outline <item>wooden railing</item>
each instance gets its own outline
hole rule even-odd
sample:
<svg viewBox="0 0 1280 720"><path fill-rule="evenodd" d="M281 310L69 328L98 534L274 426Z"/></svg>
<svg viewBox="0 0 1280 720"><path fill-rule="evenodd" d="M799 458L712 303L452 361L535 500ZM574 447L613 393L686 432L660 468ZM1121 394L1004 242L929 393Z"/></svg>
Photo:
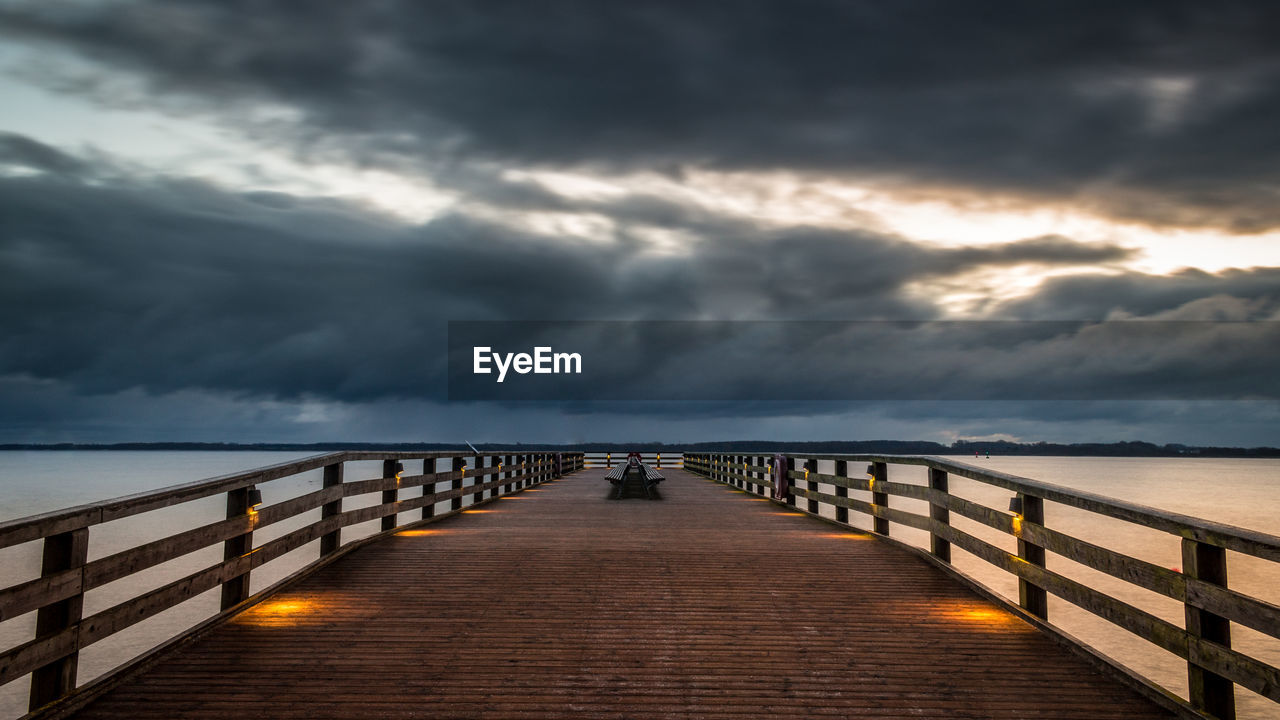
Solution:
<svg viewBox="0 0 1280 720"><path fill-rule="evenodd" d="M467 495L473 499L470 507L583 468L582 453L522 452L338 452L0 523L0 549L31 542L44 542L40 578L0 587L0 623L36 610L35 638L0 654L0 686L31 674L30 708L34 711L76 692L78 655L81 649L212 589L221 587L221 619L276 591L282 583L251 596L249 580L254 569L318 539L320 556L296 576L369 540L459 512ZM217 495L226 495L226 518L89 561L90 528L99 524ZM223 561L86 617L82 616L85 592L219 543L223 546ZM258 485L322 468L322 488L262 507ZM253 532L319 507L321 519L254 547ZM380 477L345 480L343 464L353 461L383 461ZM380 519L381 533L344 546L341 535L344 527ZM343 511L343 499L380 492L380 504ZM405 474L404 462L421 461L421 474ZM402 498L401 491L421 486L422 493ZM437 515L435 505L448 500L450 509ZM447 460L448 470L437 470L437 460ZM413 509L421 512L414 518L404 516Z"/></svg>
<svg viewBox="0 0 1280 720"><path fill-rule="evenodd" d="M849 525L849 510L873 517L873 533L888 538L894 523L930 533L930 559L950 569L953 545L1018 578L1019 601L1017 606L996 596L1042 629L1056 630L1048 621L1048 593L1064 599L1186 660L1190 703L1133 675L1169 707L1223 720L1235 717L1234 683L1280 704L1280 669L1232 648L1230 626L1234 622L1280 639L1280 607L1229 588L1225 555L1229 550L1280 563L1280 537L1228 526L931 456L835 455L786 455L787 504L815 516L823 503L835 507L835 522ZM1183 559L1181 572L1154 564L1045 526L1044 502L1057 503L1181 537ZM1185 604L1185 628L1045 567L1047 551ZM684 469L762 496L774 494L772 456L689 452L684 458ZM987 507L949 492L948 481L952 474L1016 493L1008 510ZM1017 538L1017 554L1010 553L950 524L953 513ZM928 471L928 485L892 482L887 471L891 465L925 466ZM929 502L929 516L889 507L889 496ZM834 461L834 474L817 473L817 461ZM871 493L871 502L849 497L849 489ZM834 495L818 491L818 483L833 486ZM866 473L849 474L865 465Z"/></svg>
<svg viewBox="0 0 1280 720"><path fill-rule="evenodd" d="M628 454L626 450L606 452L584 452L585 462L585 468L610 468L625 462ZM665 454L658 452L645 452L640 454L642 462L657 468L680 468L683 464L683 454L674 452L669 452Z"/></svg>

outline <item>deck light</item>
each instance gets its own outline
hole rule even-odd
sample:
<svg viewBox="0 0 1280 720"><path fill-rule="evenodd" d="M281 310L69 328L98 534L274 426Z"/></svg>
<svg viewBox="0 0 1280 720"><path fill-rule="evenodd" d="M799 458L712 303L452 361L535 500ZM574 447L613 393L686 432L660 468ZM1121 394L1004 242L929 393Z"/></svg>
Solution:
<svg viewBox="0 0 1280 720"><path fill-rule="evenodd" d="M248 506L252 512L255 508L263 503L262 491L255 486L250 486L248 492Z"/></svg>
<svg viewBox="0 0 1280 720"><path fill-rule="evenodd" d="M1019 496L1015 496L1010 499L1008 510L1020 516L1023 514L1023 499Z"/></svg>

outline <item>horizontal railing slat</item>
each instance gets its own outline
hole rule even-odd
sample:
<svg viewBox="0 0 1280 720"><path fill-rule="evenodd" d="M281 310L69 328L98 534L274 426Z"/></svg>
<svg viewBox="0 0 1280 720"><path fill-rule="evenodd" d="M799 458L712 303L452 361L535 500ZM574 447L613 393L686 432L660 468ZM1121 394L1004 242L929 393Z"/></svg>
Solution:
<svg viewBox="0 0 1280 720"><path fill-rule="evenodd" d="M78 627L73 626L53 635L35 639L22 644L0 654L0 685L10 682L28 674L33 670L75 652L77 648Z"/></svg>
<svg viewBox="0 0 1280 720"><path fill-rule="evenodd" d="M0 622L9 620L49 604L72 597L82 592L83 575L79 568L17 584L0 590Z"/></svg>

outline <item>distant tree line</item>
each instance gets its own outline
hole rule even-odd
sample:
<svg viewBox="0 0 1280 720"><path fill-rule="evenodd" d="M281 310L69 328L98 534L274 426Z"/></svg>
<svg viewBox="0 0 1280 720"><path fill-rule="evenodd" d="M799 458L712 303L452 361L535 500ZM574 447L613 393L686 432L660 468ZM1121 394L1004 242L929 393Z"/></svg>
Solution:
<svg viewBox="0 0 1280 720"><path fill-rule="evenodd" d="M1270 447L1243 448L1173 444L1158 445L1146 442L1084 443L1065 444L1041 442L1025 443L1002 441L957 441L949 445L927 441L900 441L890 440L789 442L729 441L673 444L653 442L603 442L557 445L527 444L475 444L478 450L578 450L588 452L631 450L646 452L671 452L725 451L748 453L782 452L835 454L840 453L925 455L986 454L1004 456L1176 457L1256 458L1280 458L1280 448ZM150 443L81 444L77 443L40 444L0 444L0 450L115 450L323 452L341 450L435 451L460 449L458 443L251 443L162 442Z"/></svg>

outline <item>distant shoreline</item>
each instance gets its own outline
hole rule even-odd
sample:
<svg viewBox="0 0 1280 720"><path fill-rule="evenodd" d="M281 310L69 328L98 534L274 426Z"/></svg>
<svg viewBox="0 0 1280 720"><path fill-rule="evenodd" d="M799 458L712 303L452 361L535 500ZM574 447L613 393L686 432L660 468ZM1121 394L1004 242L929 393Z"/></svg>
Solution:
<svg viewBox="0 0 1280 720"><path fill-rule="evenodd" d="M646 442L587 443L558 445L536 444L475 444L478 450L581 450L587 452L617 451L622 449L655 452L737 451L742 453L787 452L889 454L968 455L973 454L1007 456L1260 458L1280 458L1280 448L1270 447L1241 448L1136 442L1061 444L1053 443L972 442L960 441L947 445L925 441L825 441L803 442L737 441L672 444ZM155 442L151 443L20 443L0 444L0 451L257 451L320 452L344 450L438 451L460 449L460 443L245 443Z"/></svg>

